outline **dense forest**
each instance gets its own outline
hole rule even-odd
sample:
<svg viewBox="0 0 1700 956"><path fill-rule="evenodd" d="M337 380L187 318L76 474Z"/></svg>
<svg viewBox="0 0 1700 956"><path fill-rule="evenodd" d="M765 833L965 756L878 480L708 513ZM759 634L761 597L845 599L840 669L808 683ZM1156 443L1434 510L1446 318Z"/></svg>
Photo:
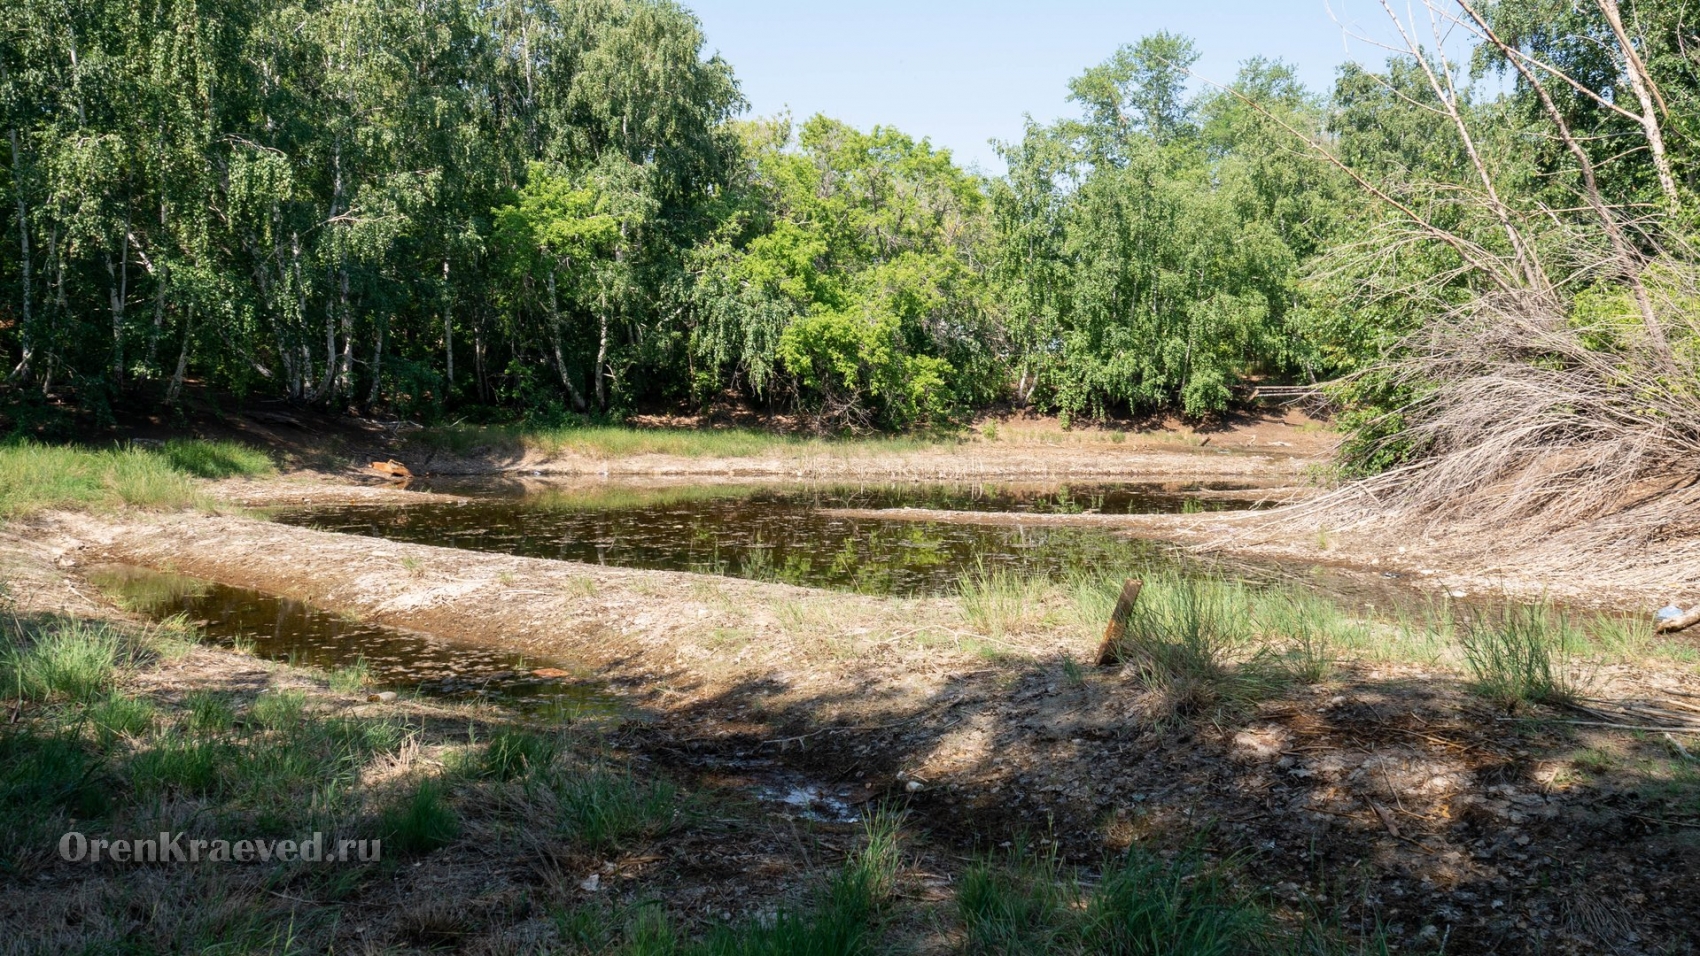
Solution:
<svg viewBox="0 0 1700 956"><path fill-rule="evenodd" d="M734 396L833 430L927 426L1005 401L1073 417L1172 409L1196 417L1232 407L1247 380L1336 381L1372 465L1444 437L1412 430L1411 408L1469 354L1422 333L1467 306L1532 295L1622 374L1625 341L1653 335L1660 380L1683 395L1693 322L1657 318L1681 292L1700 85L1693 58L1695 3L1531 0L1429 5L1378 69L1343 67L1331 91L1306 90L1284 63L1252 59L1223 87L1195 79L1191 41L1162 33L1125 45L1069 83L1077 114L1000 145L1008 174L984 178L910 130L856 129L826 116L747 118L733 66L707 53L700 23L668 0L20 0L0 24L0 209L0 345L12 404L53 396L102 413L121 401L177 403L187 380L233 394L437 419L446 414L615 417L650 402L701 404ZM1414 376L1396 362L1420 352L1430 363Z"/></svg>

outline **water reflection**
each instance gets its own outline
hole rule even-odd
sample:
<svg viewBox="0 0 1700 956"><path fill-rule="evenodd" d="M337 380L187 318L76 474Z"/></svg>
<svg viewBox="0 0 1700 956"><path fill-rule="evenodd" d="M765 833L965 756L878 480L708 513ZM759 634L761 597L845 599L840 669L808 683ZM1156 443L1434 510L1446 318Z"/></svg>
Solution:
<svg viewBox="0 0 1700 956"><path fill-rule="evenodd" d="M403 629L368 624L297 601L260 592L127 565L109 565L90 570L89 579L129 609L159 621L181 615L217 644L245 647L258 656L328 670L364 665L374 687L415 691L432 696L507 701L554 716L569 717L613 712L615 699L592 681L581 679L554 662L478 645L455 643Z"/></svg>
<svg viewBox="0 0 1700 956"><path fill-rule="evenodd" d="M1157 546L1090 529L1002 527L822 515L822 509L917 507L940 509L1037 513L1151 513L1247 506L1249 500L1219 498L1200 485L1185 489L1150 485L1000 486L985 485L747 486L742 485L535 487L463 483L442 487L472 498L460 503L432 502L390 507L349 506L284 510L276 515L279 521L326 530L474 550L649 569L692 571L881 594L928 594L954 591L963 573L1002 566L1057 578L1077 569L1147 565L1160 556Z"/></svg>

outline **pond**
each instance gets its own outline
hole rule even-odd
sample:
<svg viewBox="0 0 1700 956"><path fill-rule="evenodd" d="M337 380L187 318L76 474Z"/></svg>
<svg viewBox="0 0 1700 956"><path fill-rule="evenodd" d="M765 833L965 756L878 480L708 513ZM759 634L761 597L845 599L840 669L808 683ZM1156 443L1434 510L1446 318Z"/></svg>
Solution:
<svg viewBox="0 0 1700 956"><path fill-rule="evenodd" d="M977 485L753 486L748 485L535 487L463 483L436 489L465 495L469 500L375 507L367 505L289 509L276 512L277 521L316 529L473 550L647 569L702 572L869 593L910 595L954 592L964 574L1001 567L1060 579L1076 570L1144 566L1163 559L1164 547L1095 529L978 525L837 515L831 509L921 508L1032 513L1170 513L1256 506L1255 492L1216 488L1171 489L1148 485L999 486Z"/></svg>
<svg viewBox="0 0 1700 956"><path fill-rule="evenodd" d="M595 681L578 678L560 663L477 645L453 642L404 629L368 624L298 601L261 592L128 565L107 565L89 569L89 580L127 608L160 622L181 615L212 642L226 647L239 646L260 657L332 671L364 664L373 688L403 690L439 697L489 700L516 705L529 712L565 717L614 713L616 698Z"/></svg>

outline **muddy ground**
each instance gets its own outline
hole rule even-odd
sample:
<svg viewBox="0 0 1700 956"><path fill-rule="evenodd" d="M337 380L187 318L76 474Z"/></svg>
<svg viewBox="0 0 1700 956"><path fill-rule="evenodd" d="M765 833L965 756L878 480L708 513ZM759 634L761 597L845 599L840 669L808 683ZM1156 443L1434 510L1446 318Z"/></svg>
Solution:
<svg viewBox="0 0 1700 956"><path fill-rule="evenodd" d="M634 709L623 744L687 778L736 785L751 762L773 762L808 775L851 804L899 799L935 854L935 893L949 895L949 871L977 851L1051 840L1068 859L1087 864L1135 840L1170 846L1199 842L1213 858L1234 861L1244 888L1297 910L1327 914L1348 931L1384 930L1398 951L1464 953L1694 953L1693 906L1700 893L1700 775L1674 736L1572 722L1586 714L1553 712L1512 720L1469 695L1453 669L1343 662L1330 679L1242 708L1187 709L1184 702L1147 690L1131 671L1089 667L1095 635L1078 627L1042 625L994 640L972 629L954 599L876 598L711 576L591 566L378 541L279 526L243 516L197 514L93 516L64 514L39 517L20 532L47 549L70 580L86 564L116 559L285 594L369 620L576 661L620 690ZM1700 702L1700 682L1691 663L1651 661L1594 672L1590 693L1606 702L1637 698Z"/></svg>

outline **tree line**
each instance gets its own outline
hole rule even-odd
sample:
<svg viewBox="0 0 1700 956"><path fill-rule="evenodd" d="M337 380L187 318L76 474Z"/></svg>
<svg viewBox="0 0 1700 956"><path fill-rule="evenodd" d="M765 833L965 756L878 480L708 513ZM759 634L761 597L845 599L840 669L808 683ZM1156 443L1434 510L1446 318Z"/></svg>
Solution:
<svg viewBox="0 0 1700 956"><path fill-rule="evenodd" d="M450 413L615 417L649 402L704 404L730 397L801 415L824 430L925 427L1007 401L1073 417L1171 410L1198 417L1230 408L1248 380L1348 381L1341 394L1370 438L1398 430L1397 407L1422 385L1372 371L1434 315L1493 288L1501 262L1527 271L1536 252L1503 220L1510 205L1562 220L1591 194L1612 210L1686 209L1695 118L1689 3L1587 4L1516 0L1448 7L1477 37L1466 63L1418 41L1377 70L1347 66L1326 94L1304 88L1287 64L1254 58L1222 88L1195 81L1193 43L1164 32L1125 46L1069 83L1076 114L998 145L1009 172L991 178L963 169L945 149L885 126L864 131L824 116L748 118L732 66L707 52L699 21L669 0L19 0L0 24L0 209L0 350L12 405L57 395L101 412L124 400L176 404L189 380L236 394L434 419ZM1625 271L1574 266L1577 282L1545 285L1595 311L1634 284ZM1645 215L1613 213L1617 238L1645 262L1662 236Z"/></svg>

